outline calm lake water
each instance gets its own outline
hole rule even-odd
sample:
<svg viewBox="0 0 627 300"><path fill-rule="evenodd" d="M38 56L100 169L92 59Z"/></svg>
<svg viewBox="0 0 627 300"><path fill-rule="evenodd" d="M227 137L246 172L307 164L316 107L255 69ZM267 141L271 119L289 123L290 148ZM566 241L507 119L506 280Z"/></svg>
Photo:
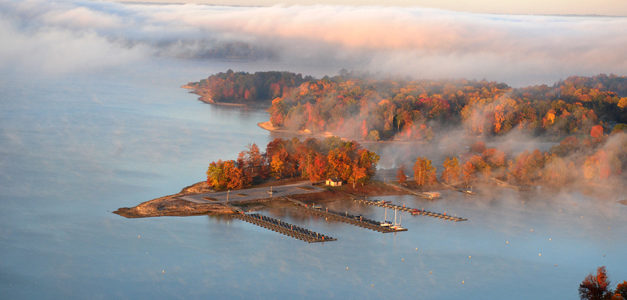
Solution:
<svg viewBox="0 0 627 300"><path fill-rule="evenodd" d="M429 202L409 197L382 197L397 203L468 217L468 222L453 223L431 218L403 215L402 223L410 231L396 234L383 234L340 223L330 223L287 209L273 209L263 212L338 238L337 242L309 244L239 221L207 216L127 219L111 213L118 208L132 206L149 199L177 192L184 186L202 180L208 163L219 158L233 159L249 142L265 145L271 137L255 123L267 120L266 112L221 108L204 104L178 86L230 67L243 70L272 69L272 66L245 66L229 63L158 62L107 70L92 74L68 74L60 76L1 74L0 88L0 294L2 299L45 298L57 299L252 298L336 298L503 299L576 299L578 283L588 274L604 264L613 283L627 279L627 206L616 204L617 199L593 200L576 193L522 198L512 191L497 191L493 196L470 198L445 190L441 201ZM384 210L338 203L337 209L350 209L382 221Z"/></svg>

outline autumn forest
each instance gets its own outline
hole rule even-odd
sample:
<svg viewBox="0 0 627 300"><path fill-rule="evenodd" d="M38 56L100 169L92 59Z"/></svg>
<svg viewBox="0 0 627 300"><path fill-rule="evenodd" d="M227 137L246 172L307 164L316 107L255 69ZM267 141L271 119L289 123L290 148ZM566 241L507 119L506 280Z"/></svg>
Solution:
<svg viewBox="0 0 627 300"><path fill-rule="evenodd" d="M317 79L287 72L258 72L254 74L230 71L219 73L201 81L187 84L200 96L222 102L249 103L264 102L269 104L270 120L274 127L319 133L328 131L340 136L360 140L432 140L439 129L462 126L472 135L503 135L515 129L519 129L537 135L542 134L557 137L589 132L593 126L600 125L607 131L624 128L627 118L627 76L601 75L593 77L570 77L551 86L540 85L514 89L503 83L466 80L408 80L374 79L342 72L337 76Z"/></svg>
<svg viewBox="0 0 627 300"><path fill-rule="evenodd" d="M343 71L337 76L318 79L287 72L259 72L252 74L230 70L187 85L203 98L218 102L267 104L272 127L310 134L325 133L365 142L388 141L407 141L429 143L453 128L462 128L467 136L476 137L475 142L467 145L460 144L458 153L448 157L437 167L429 158L419 155L412 165L397 166L396 179L403 184L409 176L418 188L444 184L469 187L478 182L494 181L522 187L538 185L559 187L583 181L590 183L606 183L627 169L627 139L627 78L613 75L600 75L593 77L570 77L551 86L541 85L514 89L503 83L465 80L407 80L373 79L367 76L359 76ZM267 145L265 153L261 153L257 145L251 145L234 160L212 162L207 172L209 184L216 189L235 189L245 187L268 178L304 178L315 182L332 176L353 184L364 183L372 177L379 159L378 155L361 147L358 142L331 138L320 140L310 138L304 141L275 139ZM483 140L504 135L515 130L554 143L551 149L505 153L497 147L487 147Z"/></svg>

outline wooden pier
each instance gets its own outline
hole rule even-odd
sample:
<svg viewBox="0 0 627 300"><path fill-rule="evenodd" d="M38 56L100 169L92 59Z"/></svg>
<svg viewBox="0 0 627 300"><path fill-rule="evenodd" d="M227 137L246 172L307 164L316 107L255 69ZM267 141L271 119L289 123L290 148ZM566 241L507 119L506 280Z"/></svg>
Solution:
<svg viewBox="0 0 627 300"><path fill-rule="evenodd" d="M310 230L269 217L255 213L250 214L246 214L242 212L239 212L233 215L233 217L264 228L301 240L305 241L309 243L320 242L335 241L336 239L326 235L311 231Z"/></svg>
<svg viewBox="0 0 627 300"><path fill-rule="evenodd" d="M358 199L354 198L353 200L361 204L362 204L387 208L394 209L402 211L411 213L413 215L420 215L438 218L440 219L457 222L462 221L467 221L467 219L459 217L447 215L446 213L442 214L442 213L433 212L422 209L411 208L409 207L392 204L381 200L370 200Z"/></svg>
<svg viewBox="0 0 627 300"><path fill-rule="evenodd" d="M381 222L356 215L349 214L348 212L338 212L330 210L327 208L313 206L289 197L283 197L283 198L296 204L300 208L307 210L310 213L324 218L338 221L379 232L385 233L407 231L406 228L391 226L385 226L381 225Z"/></svg>

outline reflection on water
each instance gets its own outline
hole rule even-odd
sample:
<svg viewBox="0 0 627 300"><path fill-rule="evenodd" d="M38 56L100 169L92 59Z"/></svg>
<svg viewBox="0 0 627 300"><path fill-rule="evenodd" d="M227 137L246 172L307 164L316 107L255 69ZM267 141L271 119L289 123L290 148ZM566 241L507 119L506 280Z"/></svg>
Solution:
<svg viewBox="0 0 627 300"><path fill-rule="evenodd" d="M211 216L123 219L110 211L181 190L183 186L202 180L209 160L234 158L249 142L265 145L271 137L255 124L267 119L266 112L215 107L195 101L196 97L177 87L183 83L207 76L207 70L173 67L153 73L148 65L138 71L38 80L34 78L3 78L0 96L0 192L0 292L4 298L269 298L405 298L417 295L421 298L522 299L576 298L578 283L598 266L606 265L612 281L627 280L626 208L613 201L590 201L585 195L564 193L521 197L515 192L506 190L483 197L466 197L453 191L442 191L443 200L431 202L408 196L378 197L399 204L462 216L470 221L454 223L428 217L403 215L402 222L409 232L384 234L311 216L298 209L279 205L260 212L338 238L334 243L309 244L227 217ZM344 202L324 204L337 211L346 211L383 221L383 209Z"/></svg>

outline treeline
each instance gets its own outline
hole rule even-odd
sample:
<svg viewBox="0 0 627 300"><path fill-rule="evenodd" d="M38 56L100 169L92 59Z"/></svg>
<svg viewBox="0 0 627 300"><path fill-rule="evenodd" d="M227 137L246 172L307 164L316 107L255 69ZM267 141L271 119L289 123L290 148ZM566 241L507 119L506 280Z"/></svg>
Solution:
<svg viewBox="0 0 627 300"><path fill-rule="evenodd" d="M455 80L441 81L425 80L381 80L356 77L346 73L338 76L306 81L295 88L288 90L271 102L270 120L275 127L316 132L330 131L346 137L365 140L418 139L432 139L438 128L464 125L472 134L493 135L502 135L516 128L536 134L568 135L588 132L594 125L601 125L607 130L620 123L627 123L627 76L601 75L593 77L571 77L552 86L541 85L523 88L512 88L503 83L483 81Z"/></svg>
<svg viewBox="0 0 627 300"><path fill-rule="evenodd" d="M308 179L313 182L319 181L328 178L336 178L354 185L367 183L375 173L379 157L376 153L364 149L355 141L344 141L336 137L332 137L323 140L309 139L302 141L296 138L288 140L277 138L267 144L265 153L261 153L259 147L255 144L250 145L247 150L241 152L236 160L211 162L207 171L207 183L216 190L238 189L250 186L255 183L263 182L271 177L276 179L295 178Z"/></svg>
<svg viewBox="0 0 627 300"><path fill-rule="evenodd" d="M194 82L188 83L188 87L193 88L193 92L201 96L202 100L213 102L244 103L251 103L259 101L269 101L284 94L284 93L306 81L313 80L312 76L303 78L301 74L274 71L266 72L256 72L252 74L244 72L236 72L229 70L211 76L198 82Z"/></svg>
<svg viewBox="0 0 627 300"><path fill-rule="evenodd" d="M602 134L602 129L598 127L592 130L592 134L587 137L569 136L548 151L544 152L538 150L530 151L524 151L515 156L509 156L502 151L495 148L487 148L483 142L478 142L471 146L469 152L458 156L446 158L442 166L442 171L438 182L437 169L430 160L424 157L418 157L413 167L414 180L417 186L429 186L440 182L452 185L459 185L470 186L475 182L497 179L511 184L525 186L540 185L552 187L561 187L582 179L591 182L600 182L621 174L623 170L627 170L627 135L623 132L615 132L609 136ZM405 167L398 169L397 178L399 182L404 183L407 177Z"/></svg>

